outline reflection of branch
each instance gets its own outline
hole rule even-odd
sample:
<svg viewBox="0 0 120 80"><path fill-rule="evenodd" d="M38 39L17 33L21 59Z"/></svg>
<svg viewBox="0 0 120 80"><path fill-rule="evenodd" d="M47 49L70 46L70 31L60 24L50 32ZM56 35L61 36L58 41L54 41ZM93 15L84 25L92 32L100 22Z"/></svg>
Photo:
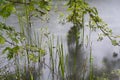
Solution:
<svg viewBox="0 0 120 80"><path fill-rule="evenodd" d="M47 67L48 67L49 70L52 71L54 70L47 64L43 61L40 63L42 63ZM55 71L54 74L55 75L58 77L59 76Z"/></svg>
<svg viewBox="0 0 120 80"><path fill-rule="evenodd" d="M46 61L43 61L39 63L43 63L50 71L54 71L53 70L49 65L44 62ZM6 42L14 46L18 46L13 43L7 40L5 40ZM22 49L34 52L39 52L37 50L35 51L28 49L24 48ZM55 71L54 74L55 75L58 77L59 76Z"/></svg>
<svg viewBox="0 0 120 80"><path fill-rule="evenodd" d="M15 44L5 39L6 42L14 46L17 46Z"/></svg>
<svg viewBox="0 0 120 80"><path fill-rule="evenodd" d="M46 13L36 8L35 10L38 12L42 13L40 14L44 14Z"/></svg>

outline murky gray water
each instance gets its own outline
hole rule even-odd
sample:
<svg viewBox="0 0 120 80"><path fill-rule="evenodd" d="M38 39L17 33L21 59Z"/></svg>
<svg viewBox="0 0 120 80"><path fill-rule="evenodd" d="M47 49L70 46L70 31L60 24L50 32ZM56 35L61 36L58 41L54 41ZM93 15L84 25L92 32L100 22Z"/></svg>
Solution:
<svg viewBox="0 0 120 80"><path fill-rule="evenodd" d="M108 24L109 28L111 28L112 29L114 34L116 35L120 35L120 14L119 16L120 10L120 4L119 6L120 1L118 0L86 0L91 4L89 5L97 7L100 17ZM112 46L112 45L109 39L107 38L106 37L103 41L99 42L97 40L97 34L93 32L92 35L92 51L94 59L94 60L96 67L102 68L103 66L103 58L106 57L109 61L109 63L111 63L110 61L115 61L120 58L120 47L116 47ZM33 25L32 29L37 30L41 27L45 27L48 26L49 31L55 35L56 36L62 37L62 38L64 42L65 45L66 43L66 37L67 33L71 27L73 25L69 23L64 24L66 25L59 24L59 12L61 12L61 11L66 15L67 15L66 10L62 5L66 2L63 2L58 4L57 2L53 4L58 5L59 5L58 9L58 13L51 11L49 16L50 18L49 22L46 25L46 22L40 23L42 21L34 19L32 20L33 22L32 27ZM9 25L18 26L18 22L17 18L13 15L5 21ZM110 65L114 68L112 69L119 68L120 68L120 65ZM113 56L113 52L117 52L118 54L118 55L115 59ZM45 74L47 75L48 74L49 76L49 71L45 70ZM49 61L46 60L47 64ZM65 46L66 48L67 50L67 46ZM120 62L116 63L117 64Z"/></svg>
<svg viewBox="0 0 120 80"><path fill-rule="evenodd" d="M120 28L120 22L119 24L120 18L120 14L119 16L120 8L120 4L119 6L120 1L118 0L92 0L88 2L93 6L97 7L100 17L108 24L109 28L110 28L112 29L114 34L116 35L120 35L120 30L119 32ZM119 47L115 47L111 45L110 40L107 39L107 38L102 41L103 42L98 42L95 40L94 39L96 38L93 38L93 53L95 57L95 59L98 59L95 61L101 61L101 59L105 56L109 58L113 59L112 56L112 54L114 51L118 53L118 54L120 53L120 49ZM120 55L118 55L119 56L120 58ZM95 36L94 34L93 36ZM100 64L99 62L98 64Z"/></svg>

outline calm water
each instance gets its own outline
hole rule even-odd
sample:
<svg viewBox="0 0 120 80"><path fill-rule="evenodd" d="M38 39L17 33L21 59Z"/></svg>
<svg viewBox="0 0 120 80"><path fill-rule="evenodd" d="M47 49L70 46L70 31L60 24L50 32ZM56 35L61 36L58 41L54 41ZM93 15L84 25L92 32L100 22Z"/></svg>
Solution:
<svg viewBox="0 0 120 80"><path fill-rule="evenodd" d="M114 34L116 35L120 35L120 30L119 32L120 28L120 25L119 20L120 22L120 17L119 13L120 11L120 7L119 3L120 1L118 0L92 0L88 2L93 6L97 7L100 17L108 24L109 28L110 28L112 29ZM109 58L113 59L112 56L112 54L114 51L118 53L119 54L120 52L120 47L115 47L111 45L110 40L107 39L107 38L101 42L98 42L94 40L96 38L93 38L93 43L94 41L93 46L93 53L96 59L99 59L97 60L98 62L100 58L100 60L105 56ZM120 57L119 55L118 56Z"/></svg>
<svg viewBox="0 0 120 80"><path fill-rule="evenodd" d="M118 0L86 0L91 4L89 5L97 7L100 17L108 24L109 28L111 28L112 29L114 34L116 35L120 35L120 14L119 16L120 12L120 3L119 5L120 1ZM110 61L115 61L119 59L120 57L120 48L118 47L116 47L112 46L110 40L106 38L102 41L101 42L97 42L97 35L94 31L92 34L92 51L94 59L94 64L95 62L96 67L102 68L103 66L103 58L105 58L105 57ZM36 19L31 20L33 21L32 27L33 25L32 29L37 31L40 27L44 27L48 26L49 31L57 36L62 37L62 38L64 42L65 45L67 41L66 38L67 32L68 32L72 25L71 23L67 23L63 25L61 24L59 24L59 15L58 13L62 12L61 11L66 15L68 15L67 11L66 13L66 8L62 6L66 2L59 3L59 4L56 2L55 1L54 5L59 5L58 9L58 12L57 13L53 12L54 10L50 12L50 15L48 15L50 19L48 23L47 24L43 22L43 23L40 24L41 21ZM9 25L18 26L18 22L17 18L13 15L8 19L7 18L6 23ZM111 65L113 69L120 68L120 65ZM118 56L115 58L114 59L113 54L114 52L118 53ZM45 74L48 75L49 75L48 70L45 70ZM50 62L46 60L46 63ZM67 45L65 47L67 50ZM118 63L115 64L117 64L120 63L119 61Z"/></svg>

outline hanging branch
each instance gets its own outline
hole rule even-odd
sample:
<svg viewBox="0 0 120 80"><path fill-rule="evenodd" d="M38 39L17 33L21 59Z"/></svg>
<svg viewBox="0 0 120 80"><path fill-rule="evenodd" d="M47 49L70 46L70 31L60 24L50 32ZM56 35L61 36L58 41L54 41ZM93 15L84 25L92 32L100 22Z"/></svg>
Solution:
<svg viewBox="0 0 120 80"><path fill-rule="evenodd" d="M93 10L92 8L90 12L90 9L88 12L91 19L96 25L98 29L100 29L105 36L107 36L112 43L112 45L117 46L115 45L119 46L120 46L120 45L117 41L112 39L112 37L116 38L112 35L112 30L110 29L109 31L109 29L106 25L105 27L104 24L100 18L99 18L97 13L93 12ZM104 27L108 28L107 30L103 28L106 28ZM102 25L99 24L103 23L102 24Z"/></svg>

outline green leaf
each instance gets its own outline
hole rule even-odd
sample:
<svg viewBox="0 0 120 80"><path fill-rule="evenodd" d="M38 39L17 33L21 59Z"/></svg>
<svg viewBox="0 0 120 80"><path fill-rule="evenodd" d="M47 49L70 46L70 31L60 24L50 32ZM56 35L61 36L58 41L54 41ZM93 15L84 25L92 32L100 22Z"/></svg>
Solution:
<svg viewBox="0 0 120 80"><path fill-rule="evenodd" d="M0 15L4 18L6 18L10 16L13 11L15 11L15 9L13 5L11 4L5 4L1 6L0 7Z"/></svg>
<svg viewBox="0 0 120 80"><path fill-rule="evenodd" d="M5 42L5 41L4 37L0 35L0 44L4 44Z"/></svg>
<svg viewBox="0 0 120 80"><path fill-rule="evenodd" d="M20 49L19 46L16 46L12 48L8 47L7 47L2 51L3 55L7 50L8 52L7 57L9 60L12 59L15 53L18 53L19 49Z"/></svg>
<svg viewBox="0 0 120 80"><path fill-rule="evenodd" d="M35 55L32 53L33 54L29 54L29 58L32 59L33 59Z"/></svg>
<svg viewBox="0 0 120 80"><path fill-rule="evenodd" d="M12 50L9 50L9 54L7 56L8 60L12 59L14 54Z"/></svg>
<svg viewBox="0 0 120 80"><path fill-rule="evenodd" d="M98 15L98 12L96 8L94 7L93 6L92 11L95 15Z"/></svg>
<svg viewBox="0 0 120 80"><path fill-rule="evenodd" d="M11 50L11 48L10 47L6 47L2 52L3 54L7 51Z"/></svg>
<svg viewBox="0 0 120 80"><path fill-rule="evenodd" d="M45 6L45 8L48 12L51 8L51 6Z"/></svg>
<svg viewBox="0 0 120 80"><path fill-rule="evenodd" d="M117 46L118 44L116 40L111 40L112 44L112 45Z"/></svg>
<svg viewBox="0 0 120 80"><path fill-rule="evenodd" d="M14 53L18 53L18 52L20 48L19 46L16 46L12 48L13 52Z"/></svg>
<svg viewBox="0 0 120 80"><path fill-rule="evenodd" d="M39 52L41 55L45 55L45 50L41 49L39 49Z"/></svg>
<svg viewBox="0 0 120 80"><path fill-rule="evenodd" d="M14 42L19 43L18 39L14 38L11 38Z"/></svg>
<svg viewBox="0 0 120 80"><path fill-rule="evenodd" d="M0 4L3 4L5 1L6 0L0 0Z"/></svg>
<svg viewBox="0 0 120 80"><path fill-rule="evenodd" d="M7 50L8 52L7 57L9 60L13 58L13 53L14 55L12 48L8 47L7 47L2 51L3 55Z"/></svg>
<svg viewBox="0 0 120 80"><path fill-rule="evenodd" d="M29 59L34 62L37 62L38 58L35 54L31 53L30 55L29 53Z"/></svg>
<svg viewBox="0 0 120 80"><path fill-rule="evenodd" d="M58 17L62 18L61 17L63 18L64 17L64 13L60 12L59 14L61 15Z"/></svg>
<svg viewBox="0 0 120 80"><path fill-rule="evenodd" d="M30 4L31 5L27 6L27 8L29 11L33 11L35 8L34 9L34 4L32 2L34 1L30 2Z"/></svg>

